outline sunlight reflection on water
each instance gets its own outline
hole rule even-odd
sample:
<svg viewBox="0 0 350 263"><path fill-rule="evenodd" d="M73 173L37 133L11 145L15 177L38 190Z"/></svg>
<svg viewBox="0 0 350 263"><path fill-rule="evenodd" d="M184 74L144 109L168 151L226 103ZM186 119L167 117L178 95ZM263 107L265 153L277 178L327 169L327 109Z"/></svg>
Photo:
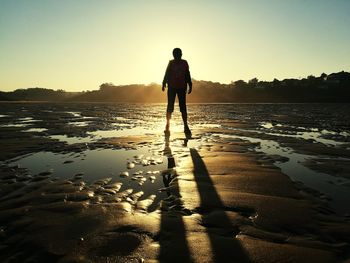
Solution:
<svg viewBox="0 0 350 263"><path fill-rule="evenodd" d="M74 136L70 137L66 135L53 135L48 137L55 140L58 140L62 142L64 142L68 144L84 143L88 143L93 141L93 138L89 137L78 137Z"/></svg>
<svg viewBox="0 0 350 263"><path fill-rule="evenodd" d="M43 132L49 130L45 128L31 128L23 131L26 132Z"/></svg>
<svg viewBox="0 0 350 263"><path fill-rule="evenodd" d="M137 150L113 149L103 149L87 150L80 153L71 153L67 154L48 152L39 152L25 156L9 163L12 165L17 164L21 167L26 167L31 175L35 175L46 171L51 172L53 177L58 177L62 179L69 179L73 178L75 174L83 173L83 181L90 183L97 180L110 177L113 182L120 182L123 184L120 191L131 188L135 191L143 191L145 197L152 194L156 194L156 199L152 209L161 199L165 194L157 191L164 187L160 171L167 169L167 164L166 157L163 156L162 149L152 149L148 147L142 147ZM135 161L135 156L143 155L143 160L157 160L152 164L135 163L134 167L128 169L128 163ZM139 175L146 179L141 186L138 181L133 178L133 174L138 172ZM127 177L123 177L119 175L126 171L131 175Z"/></svg>

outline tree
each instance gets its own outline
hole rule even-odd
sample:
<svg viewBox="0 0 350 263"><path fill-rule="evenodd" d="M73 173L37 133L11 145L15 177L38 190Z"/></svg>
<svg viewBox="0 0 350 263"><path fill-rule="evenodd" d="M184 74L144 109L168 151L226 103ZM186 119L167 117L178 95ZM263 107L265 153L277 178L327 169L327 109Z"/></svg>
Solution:
<svg viewBox="0 0 350 263"><path fill-rule="evenodd" d="M250 80L249 79L248 84L251 85L252 87L256 87L258 83L258 79L256 78L254 78Z"/></svg>
<svg viewBox="0 0 350 263"><path fill-rule="evenodd" d="M322 73L320 76L321 80L327 80L327 76L329 76L325 73Z"/></svg>
<svg viewBox="0 0 350 263"><path fill-rule="evenodd" d="M106 83L108 82L104 83L99 86L100 88L100 90L105 90L114 86L114 84L110 82Z"/></svg>
<svg viewBox="0 0 350 263"><path fill-rule="evenodd" d="M238 88L243 88L248 84L243 80L238 80L234 82L234 86Z"/></svg>

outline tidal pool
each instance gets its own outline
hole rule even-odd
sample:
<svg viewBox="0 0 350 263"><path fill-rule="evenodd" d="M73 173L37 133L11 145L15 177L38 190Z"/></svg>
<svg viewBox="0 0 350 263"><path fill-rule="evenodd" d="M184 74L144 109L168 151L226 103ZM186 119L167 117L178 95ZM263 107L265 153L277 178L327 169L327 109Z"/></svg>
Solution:
<svg viewBox="0 0 350 263"><path fill-rule="evenodd" d="M16 165L28 169L29 174L34 176L41 173L46 172L51 173L51 177L57 177L63 179L72 179L77 174L82 174L82 180L89 184L97 180L107 178L111 178L113 182L121 182L122 186L120 190L132 189L136 192L140 191L144 191L144 197L155 194L156 196L154 203L149 210L154 210L160 200L166 196L164 192L159 192L159 189L164 188L163 179L160 171L167 169L167 159L163 154L162 150L155 151L148 147L143 147L137 150L113 149L103 149L87 150L80 153L71 153L67 154L48 152L39 152L32 154L17 158L13 161L9 160L7 165ZM125 176L127 171L128 176Z"/></svg>
<svg viewBox="0 0 350 263"><path fill-rule="evenodd" d="M61 141L62 142L69 144L86 143L92 142L93 140L93 138L91 137L78 137L74 136L70 137L66 135L51 135L53 136L49 136L49 138Z"/></svg>
<svg viewBox="0 0 350 263"><path fill-rule="evenodd" d="M26 130L22 130L25 132L43 132L49 130L45 128L30 128Z"/></svg>
<svg viewBox="0 0 350 263"><path fill-rule="evenodd" d="M315 128L309 129L302 127L294 127L290 126L290 127L279 124L273 125L269 122L265 122L259 125L264 128L262 130L256 129L249 129L235 128L229 127L228 129L232 130L253 132L255 133L283 137L298 138L296 139L310 140L310 139L318 143L321 143L327 146L337 146L342 145L349 142L345 141L341 141L330 138L325 138L325 136L330 135L334 137L339 136L337 137L345 139L349 136L347 132L338 132L326 130L319 131ZM274 129L274 127L284 127L284 130ZM293 129L302 130L304 131L296 131Z"/></svg>

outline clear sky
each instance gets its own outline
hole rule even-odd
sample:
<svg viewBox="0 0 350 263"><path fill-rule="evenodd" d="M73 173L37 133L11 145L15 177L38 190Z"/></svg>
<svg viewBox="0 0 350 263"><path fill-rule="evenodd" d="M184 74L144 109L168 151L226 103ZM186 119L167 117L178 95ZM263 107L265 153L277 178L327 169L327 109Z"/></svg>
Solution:
<svg viewBox="0 0 350 263"><path fill-rule="evenodd" d="M264 80L304 77L311 74L318 75L323 72L330 73L350 69L350 0L269 0L188 1L79 0L0 0L0 90L4 91L30 87L42 87L75 91L98 89L99 85L104 82L123 84L161 82L168 60L172 58L171 52L175 46L183 49L183 58L188 60L192 77L198 80L208 80L226 83L240 79L248 80L254 77Z"/></svg>

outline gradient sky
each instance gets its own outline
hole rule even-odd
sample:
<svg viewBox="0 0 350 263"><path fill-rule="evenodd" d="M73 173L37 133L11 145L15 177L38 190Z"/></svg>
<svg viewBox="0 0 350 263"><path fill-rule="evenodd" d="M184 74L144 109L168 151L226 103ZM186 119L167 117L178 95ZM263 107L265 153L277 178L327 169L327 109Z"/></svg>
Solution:
<svg viewBox="0 0 350 263"><path fill-rule="evenodd" d="M42 87L75 91L98 89L99 85L104 82L123 84L161 82L168 60L172 58L171 51L175 46L183 49L183 58L188 60L193 79L208 80L226 83L239 79L249 80L254 77L264 80L304 77L311 74L318 75L323 72L330 73L350 69L350 0L291 0L191 1L71 0L0 0L0 90L5 91L29 87Z"/></svg>

